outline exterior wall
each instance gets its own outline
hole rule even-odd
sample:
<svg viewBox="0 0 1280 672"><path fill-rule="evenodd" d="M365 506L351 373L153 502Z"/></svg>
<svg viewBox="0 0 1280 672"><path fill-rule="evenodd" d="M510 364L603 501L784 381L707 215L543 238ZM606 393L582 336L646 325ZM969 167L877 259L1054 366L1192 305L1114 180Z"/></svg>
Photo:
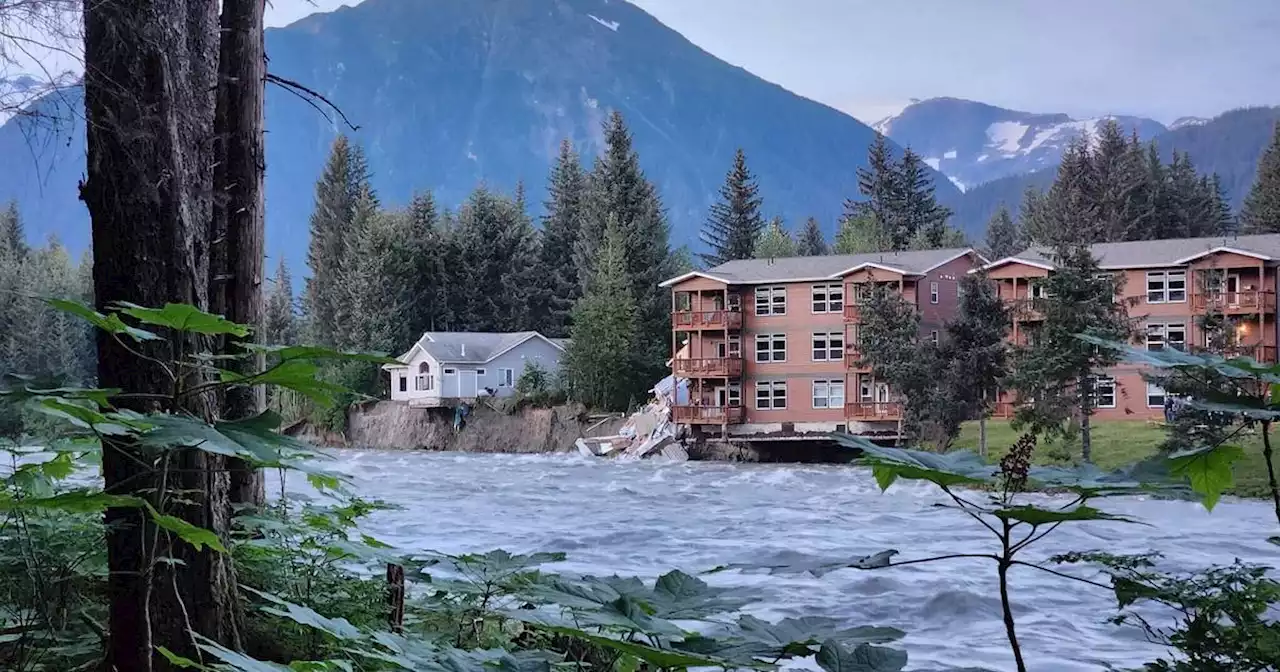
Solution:
<svg viewBox="0 0 1280 672"><path fill-rule="evenodd" d="M486 375L479 377L481 389L488 387L495 390L498 396L508 396L514 394L513 387L504 386L500 377L500 369L513 369L512 384L519 380L529 362L535 362L548 373L548 376L554 378L558 370L562 351L541 338L535 337L528 340L504 354L483 365L474 365L474 368L485 368Z"/></svg>
<svg viewBox="0 0 1280 672"><path fill-rule="evenodd" d="M391 400L411 401L440 398L440 384L441 368L438 362L425 353L421 349L415 348L413 355L405 367L398 367L390 370ZM428 365L433 381L432 390L417 390L415 384L420 365L424 363ZM405 391L401 391L400 382L403 378L405 382Z"/></svg>
<svg viewBox="0 0 1280 672"><path fill-rule="evenodd" d="M481 389L492 388L497 397L514 395L514 383L520 378L529 362L537 362L551 377L557 373L562 350L544 340L534 337L487 363L449 363L441 364L418 348L406 367L397 367L390 370L390 399L413 402L429 401L436 402L442 399L476 397ZM425 362L429 366L432 390L417 390L415 385L420 365ZM512 386L503 385L501 369L512 369ZM400 391L400 379L406 378L406 391ZM471 376L475 377L474 392L471 383Z"/></svg>
<svg viewBox="0 0 1280 672"><path fill-rule="evenodd" d="M917 300L921 315L921 336L925 337L933 330L938 330L941 337L945 332L944 326L947 321L952 320L958 312L960 280L974 267L974 262L969 257L963 257L946 264L930 272L918 283ZM935 281L939 287L939 302L935 304L931 303L931 285Z"/></svg>

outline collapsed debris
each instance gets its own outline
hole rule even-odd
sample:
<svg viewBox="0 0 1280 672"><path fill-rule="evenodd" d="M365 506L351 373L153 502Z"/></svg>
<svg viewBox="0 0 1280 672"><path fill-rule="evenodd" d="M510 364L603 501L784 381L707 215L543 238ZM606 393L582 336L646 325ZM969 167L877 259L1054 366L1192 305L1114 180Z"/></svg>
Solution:
<svg viewBox="0 0 1280 672"><path fill-rule="evenodd" d="M625 460L633 460L659 456L674 461L688 461L688 454L678 437L678 427L671 420L671 407L681 402L688 403L688 381L668 376L656 384L651 391L653 398L644 407L632 414L616 435L600 437L579 438L575 444L581 454L599 457L608 457Z"/></svg>

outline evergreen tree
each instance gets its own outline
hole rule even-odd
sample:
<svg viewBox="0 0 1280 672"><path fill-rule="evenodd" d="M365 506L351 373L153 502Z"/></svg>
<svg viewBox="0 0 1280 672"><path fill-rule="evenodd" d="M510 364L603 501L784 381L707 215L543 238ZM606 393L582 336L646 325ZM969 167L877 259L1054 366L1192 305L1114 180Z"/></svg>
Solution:
<svg viewBox="0 0 1280 672"><path fill-rule="evenodd" d="M458 282L452 289L458 296L458 306L455 312L456 322L451 328L461 331L517 331L527 329L532 323L532 296L538 289L534 277L538 255L535 235L528 217L519 211L514 200L480 186L458 212L456 233Z"/></svg>
<svg viewBox="0 0 1280 672"><path fill-rule="evenodd" d="M414 302L406 284L414 273L413 260L406 243L409 239L409 218L402 213L387 213L361 208L359 233L350 281L351 298L350 341L343 346L383 352L396 352L420 336L409 331Z"/></svg>
<svg viewBox="0 0 1280 672"><path fill-rule="evenodd" d="M967 240L963 232L949 225L944 224L941 229L931 230L918 229L909 242L906 249L911 250L925 250L967 247Z"/></svg>
<svg viewBox="0 0 1280 672"><path fill-rule="evenodd" d="M828 244L816 218L809 217L797 243L797 256L823 256L829 254Z"/></svg>
<svg viewBox="0 0 1280 672"><path fill-rule="evenodd" d="M681 246L672 250L669 260L669 271L672 277L681 275L697 269L694 259L694 255L687 244Z"/></svg>
<svg viewBox="0 0 1280 672"><path fill-rule="evenodd" d="M539 272L542 287L536 312L540 317L538 329L551 338L568 336L570 313L575 302L581 295L581 287L574 266L567 262L571 259L581 231L584 216L586 181L579 158L571 142L566 139L561 143L560 152L549 178L548 193L542 225Z"/></svg>
<svg viewBox="0 0 1280 672"><path fill-rule="evenodd" d="M1273 233L1280 232L1280 122L1277 122L1271 143L1264 152L1258 164L1257 175L1249 193L1244 202L1240 217L1242 228L1249 233Z"/></svg>
<svg viewBox="0 0 1280 672"><path fill-rule="evenodd" d="M628 275L624 235L617 219L610 216L603 241L596 258L596 270L584 295L574 307L570 342L563 366L573 397L590 407L612 410L626 410L632 400L641 399L648 384L643 367L636 359L640 340L639 309L632 295L632 284Z"/></svg>
<svg viewBox="0 0 1280 672"><path fill-rule="evenodd" d="M298 332L297 313L291 277L285 258L281 257L266 294L263 319L263 331L261 339L265 344L298 344Z"/></svg>
<svg viewBox="0 0 1280 672"><path fill-rule="evenodd" d="M1091 462L1091 438L1090 419L1097 407L1095 374L1118 362L1116 350L1096 347L1076 337L1087 332L1111 341L1127 341L1131 331L1124 304L1114 300L1120 289L1116 278L1102 272L1086 244L1066 242L1056 247L1052 257L1055 269L1043 282L1047 298L1037 300L1036 308L1045 318L1032 336L1030 345L1016 349L1014 373L1009 377L1009 386L1016 391L1020 407L1014 422L1015 426L1029 425L1034 432L1047 431L1065 433L1068 420L1079 419L1081 433L1082 458Z"/></svg>
<svg viewBox="0 0 1280 672"><path fill-rule="evenodd" d="M1150 187L1143 148L1135 136L1131 142L1126 139L1116 121L1110 118L1100 128L1096 146L1089 155L1093 178L1087 186L1094 190L1088 197L1096 204L1101 240L1115 241L1147 239L1150 235L1147 228L1143 211L1147 199L1143 193Z"/></svg>
<svg viewBox="0 0 1280 672"><path fill-rule="evenodd" d="M1047 193L1037 198L1030 198L1023 204L1022 211L1025 231L1032 241L1040 245L1055 246L1065 243L1091 243L1105 240L1097 199L1098 190L1088 138L1080 138L1072 141L1065 152L1054 182Z"/></svg>
<svg viewBox="0 0 1280 672"><path fill-rule="evenodd" d="M885 251L892 249L891 237L879 223L875 216L868 212L860 215L847 216L842 220L834 242L833 253L845 255Z"/></svg>
<svg viewBox="0 0 1280 672"><path fill-rule="evenodd" d="M857 170L859 192L862 197L861 201L845 200L841 234L846 221L875 221L888 238L889 247L882 249L903 249L914 233L899 217L903 190L901 177L884 135L878 133L873 143L868 149L867 165ZM838 252L846 255L850 252Z"/></svg>
<svg viewBox="0 0 1280 672"><path fill-rule="evenodd" d="M938 249L947 247L956 241L955 230L948 227L947 222L951 215L951 210L937 203L933 181L919 155L908 148L904 152L897 169L900 197L898 220L900 224L894 238L894 249L905 249L914 238L918 249ZM905 247L900 237L905 235L907 243Z"/></svg>
<svg viewBox="0 0 1280 672"><path fill-rule="evenodd" d="M404 215L406 219L406 237L405 246L408 259L409 276L400 280L406 289L411 307L408 317L406 335L414 341L424 332L431 331L450 323L449 293L455 286L453 275L458 269L446 260L450 250L446 227L430 192L422 192L414 195ZM408 343L400 343L397 348L407 347Z"/></svg>
<svg viewBox="0 0 1280 672"><path fill-rule="evenodd" d="M762 200L758 195L758 184L746 165L745 155L742 149L737 149L733 164L720 191L720 200L711 207L709 217L702 229L701 238L711 251L700 256L706 265L715 266L731 260L752 258L757 242L764 228L764 221L760 212Z"/></svg>
<svg viewBox="0 0 1280 672"><path fill-rule="evenodd" d="M784 227L781 218L775 217L765 229L759 235L755 248L754 257L768 259L796 256L796 245L790 234Z"/></svg>
<svg viewBox="0 0 1280 672"><path fill-rule="evenodd" d="M986 420L991 403L995 401L997 386L1008 375L1009 356L1006 334L1010 324L1008 309L998 295L995 285L980 273L965 276L960 280L961 294L956 320L946 326L947 337L943 344L940 358L945 364L945 369L940 377L945 396L954 402L964 405L964 418L979 418L979 454L987 455Z"/></svg>
<svg viewBox="0 0 1280 672"><path fill-rule="evenodd" d="M19 259L24 258L29 248L26 242L24 228L16 201L11 201L4 211L0 211L0 259ZM4 256L7 251L12 256Z"/></svg>
<svg viewBox="0 0 1280 672"><path fill-rule="evenodd" d="M370 339L369 322L372 307L365 300L363 283L368 282L368 264L373 263L365 248L368 236L372 233L371 228L379 224L382 214L371 191L362 190L353 195L351 217L343 246L346 251L339 265L342 283L333 293L339 298L333 308L333 323L323 326L312 323L313 327L332 329L328 339L336 346L349 349L379 349Z"/></svg>
<svg viewBox="0 0 1280 672"><path fill-rule="evenodd" d="M1028 247L1021 228L1014 221L1007 207L1002 205L987 225L986 238L986 245L989 258L993 260L999 260L1015 255Z"/></svg>

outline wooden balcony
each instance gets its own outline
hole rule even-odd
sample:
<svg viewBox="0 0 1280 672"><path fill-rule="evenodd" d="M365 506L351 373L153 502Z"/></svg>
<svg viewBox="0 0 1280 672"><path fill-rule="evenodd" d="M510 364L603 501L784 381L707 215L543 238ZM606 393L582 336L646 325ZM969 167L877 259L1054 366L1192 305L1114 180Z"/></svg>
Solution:
<svg viewBox="0 0 1280 672"><path fill-rule="evenodd" d="M1025 298L1010 299L1006 298L1004 301L1006 306L1009 310L1011 319L1021 321L1039 321L1044 319L1042 313L1037 309L1036 303L1039 299Z"/></svg>
<svg viewBox="0 0 1280 672"><path fill-rule="evenodd" d="M742 423L744 416L744 408L740 406L704 406L683 405L673 407L673 421L678 424L708 424L717 425Z"/></svg>
<svg viewBox="0 0 1280 672"><path fill-rule="evenodd" d="M843 308L844 322L855 323L860 321L860 307L858 304L846 303Z"/></svg>
<svg viewBox="0 0 1280 672"><path fill-rule="evenodd" d="M1221 355L1227 359L1242 357L1249 357L1260 363L1277 363L1277 350L1276 346L1259 345L1236 345L1224 349Z"/></svg>
<svg viewBox="0 0 1280 672"><path fill-rule="evenodd" d="M677 376L688 377L738 377L742 375L743 367L743 359L739 357L726 357L724 358L676 358L673 363L674 372Z"/></svg>
<svg viewBox="0 0 1280 672"><path fill-rule="evenodd" d="M903 415L903 404L899 402L848 402L846 406L846 417L853 420L870 421L899 421Z"/></svg>
<svg viewBox="0 0 1280 672"><path fill-rule="evenodd" d="M845 346L844 355L844 361L847 369L851 371L866 371L871 369L870 365L861 362L861 354L857 344L849 344Z"/></svg>
<svg viewBox="0 0 1280 672"><path fill-rule="evenodd" d="M1197 311L1212 310L1217 310L1227 314L1269 312L1276 312L1276 296L1274 292L1264 291L1238 291L1229 292L1194 293L1192 297L1193 309Z"/></svg>
<svg viewBox="0 0 1280 672"><path fill-rule="evenodd" d="M728 309L723 310L677 311L672 312L672 321L674 329L679 330L722 329L740 329L742 324L742 313L740 309Z"/></svg>

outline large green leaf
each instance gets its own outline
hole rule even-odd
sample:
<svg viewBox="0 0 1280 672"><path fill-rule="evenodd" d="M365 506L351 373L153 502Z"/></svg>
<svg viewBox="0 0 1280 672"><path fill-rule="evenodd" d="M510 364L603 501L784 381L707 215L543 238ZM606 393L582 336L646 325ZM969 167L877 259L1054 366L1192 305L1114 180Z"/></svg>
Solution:
<svg viewBox="0 0 1280 672"><path fill-rule="evenodd" d="M1134 523L1139 522L1129 517L1110 514L1088 506L1079 506L1066 510L1047 509L1029 505L1024 505L1005 508L994 511L993 515L1006 520L1017 521L1034 525L1040 525L1074 521L1080 521L1103 520Z"/></svg>
<svg viewBox="0 0 1280 672"><path fill-rule="evenodd" d="M1262 380L1274 383L1280 382L1280 365L1259 362L1251 357L1226 358L1210 353L1190 353L1171 348L1153 351L1137 347L1131 344L1103 339L1087 334L1079 334L1077 338L1101 347L1109 348L1119 353L1124 361L1156 368L1193 369L1210 370L1227 377L1239 379L1246 378Z"/></svg>
<svg viewBox="0 0 1280 672"><path fill-rule="evenodd" d="M717 659L679 651L656 649L639 643L610 638L572 627L560 625L539 625L539 629L576 638L612 651L634 656L658 668L717 667L725 667L724 662Z"/></svg>
<svg viewBox="0 0 1280 672"><path fill-rule="evenodd" d="M403 363L383 353L339 350L320 346L308 345L270 345L244 344L246 349L274 356L281 361L299 359L303 360L350 361L398 365Z"/></svg>
<svg viewBox="0 0 1280 672"><path fill-rule="evenodd" d="M829 640L823 644L816 657L817 664L827 672L899 672L906 666L907 660L906 652L864 643L850 649L833 640Z"/></svg>
<svg viewBox="0 0 1280 672"><path fill-rule="evenodd" d="M1241 447L1232 445L1218 446L1182 451L1169 455L1170 470L1174 475L1184 476L1189 480L1192 490L1202 496L1202 502L1206 509L1212 510L1224 492L1232 486L1233 482L1232 464L1244 457L1244 451Z"/></svg>
<svg viewBox="0 0 1280 672"><path fill-rule="evenodd" d="M148 331L129 326L123 322L117 314L104 315L78 302L61 299L44 299L50 306L60 311L82 319L99 329L108 333L127 336L136 341L162 340L160 336Z"/></svg>
<svg viewBox="0 0 1280 672"><path fill-rule="evenodd" d="M849 628L843 627L841 622L831 618L821 617L786 618L776 623L770 623L746 614L739 619L737 636L749 641L758 642L781 654L796 655L812 655L811 647L829 640L836 641L848 646L855 646L866 643L884 643L900 639L906 634L894 628L864 626Z"/></svg>
<svg viewBox="0 0 1280 672"><path fill-rule="evenodd" d="M243 585L243 590L257 596L272 605L260 607L262 611L326 633L337 639L347 641L359 641L364 637L359 629L343 618L332 618L326 617L307 607L289 602L269 593L257 590Z"/></svg>
<svg viewBox="0 0 1280 672"><path fill-rule="evenodd" d="M1227 402L1193 398L1186 401L1186 405L1206 412L1221 413L1238 416L1254 420L1264 420L1271 421L1280 419L1280 410L1270 405L1262 405L1260 401L1255 404L1248 403L1249 399L1243 398Z"/></svg>
<svg viewBox="0 0 1280 672"><path fill-rule="evenodd" d="M121 312L145 324L165 327L181 332L214 335L227 334L242 338L248 335L250 330L247 326L235 323L221 316L202 311L192 305L170 303L161 308L148 308L127 302L117 304Z"/></svg>
<svg viewBox="0 0 1280 672"><path fill-rule="evenodd" d="M93 513L102 511L108 508L137 508L146 506L146 502L136 497L110 494L85 490L76 490L47 497L15 499L0 499L0 511L20 509L33 510L40 509L57 510L75 513Z"/></svg>
<svg viewBox="0 0 1280 672"><path fill-rule="evenodd" d="M62 419L77 427L91 430L98 434L112 436L124 436L132 433L138 428L122 420L114 414L103 413L88 400L80 400L53 398L37 398L34 408L44 414Z"/></svg>
<svg viewBox="0 0 1280 672"><path fill-rule="evenodd" d="M164 514L158 511L148 503L145 506L152 521L158 526L174 534L192 546L198 551L202 550L206 546L221 553L228 553L227 549L221 542L215 532L195 525L172 515Z"/></svg>
<svg viewBox="0 0 1280 672"><path fill-rule="evenodd" d="M234 372L224 370L220 372L222 382L238 385L270 385L292 390L319 404L331 405L338 396L350 391L341 385L324 380L320 376L320 369L314 361L303 359L291 359L282 361L260 373L248 376Z"/></svg>
<svg viewBox="0 0 1280 672"><path fill-rule="evenodd" d="M797 553L788 553L782 554L771 562L747 563L733 563L715 568L706 573L711 574L729 570L767 570L769 574L798 574L807 573L819 578L832 572L847 568L864 569L873 569L890 566L890 559L899 552L890 548L870 555L852 558L838 559L825 559Z"/></svg>
<svg viewBox="0 0 1280 672"><path fill-rule="evenodd" d="M991 483L997 470L972 451L959 451L943 454L914 450L879 446L865 438L844 433L836 433L831 436L841 445L862 450L858 463L873 467L873 473L881 489L885 489L898 478L929 481L944 487L956 485Z"/></svg>
<svg viewBox="0 0 1280 672"><path fill-rule="evenodd" d="M700 579L676 570L663 575L658 578L652 591L643 597L653 608L657 616L670 619L696 619L714 614L736 611L755 600L739 589L724 587L713 587Z"/></svg>

